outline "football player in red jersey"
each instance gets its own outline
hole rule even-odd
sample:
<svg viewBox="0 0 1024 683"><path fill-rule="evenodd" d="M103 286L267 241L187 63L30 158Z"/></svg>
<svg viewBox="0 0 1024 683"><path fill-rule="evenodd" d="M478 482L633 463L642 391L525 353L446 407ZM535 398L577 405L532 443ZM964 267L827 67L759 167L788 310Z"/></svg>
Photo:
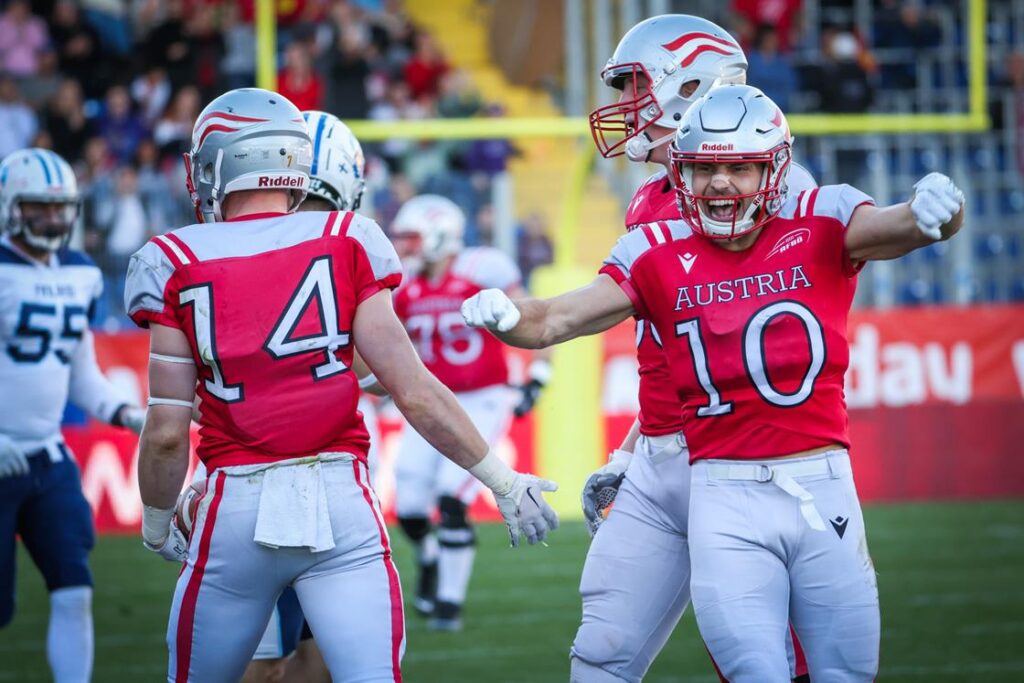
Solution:
<svg viewBox="0 0 1024 683"><path fill-rule="evenodd" d="M791 674L784 644L790 620L805 650L811 680L870 681L877 675L880 628L876 582L851 471L843 381L849 354L846 327L858 272L867 261L896 258L958 232L963 220L963 195L947 176L932 172L916 183L910 201L879 209L868 196L846 185L828 186L786 196L782 191L791 161L791 137L783 112L755 87L725 84L712 90L684 115L669 154L686 223L649 225L621 237L598 277L587 286L550 299L512 301L500 291L487 290L467 301L462 310L468 324L489 328L508 343L523 347L545 346L606 329L634 314L651 321L663 342L680 400L692 465L689 522L692 598L700 631L725 678L731 681L788 681Z"/></svg>
<svg viewBox="0 0 1024 683"><path fill-rule="evenodd" d="M572 648L572 677L579 683L610 680L640 681L664 645L689 602L690 564L687 532L690 468L679 403L658 332L652 323L639 318L635 327L639 371L639 416L620 447L611 454L609 462L587 478L582 497L585 517L594 536L581 577L582 620ZM606 158L626 154L631 161L655 163L662 167L641 185L629 203L624 222L627 232L649 225L682 220L670 169L668 145L684 112L700 97L719 84L745 81L747 63L741 47L724 29L704 19L688 15L661 15L642 21L625 34L602 72L602 80L620 95L616 103L596 109L589 120L596 145ZM794 164L787 177L787 191L795 193L817 186L809 173ZM802 680L807 668L797 641L790 650L794 679ZM641 630L631 627L638 622L651 626ZM624 581L625 575L650 579ZM608 642L621 643L616 649L606 648Z"/></svg>
<svg viewBox="0 0 1024 683"><path fill-rule="evenodd" d="M292 585L334 680L400 681L405 629L400 586L380 508L366 468L367 433L357 408L359 385L351 366L356 348L412 425L494 491L513 543L541 540L558 521L540 494L555 485L510 469L489 448L450 393L422 365L393 311L390 292L401 281L400 261L382 231L371 221L348 212L294 212L308 189L313 146L299 110L276 92L247 88L228 92L212 101L198 118L186 162L188 184L200 222L154 238L131 258L125 290L126 307L133 320L150 331L149 416L140 441L139 469L144 545L167 559L185 562L174 596L168 628L169 681L237 680L243 674L281 590ZM198 455L210 473L188 544L173 519L174 505L188 466L190 420L197 384L202 401Z"/></svg>
<svg viewBox="0 0 1024 683"><path fill-rule="evenodd" d="M403 204L392 225L392 237L409 279L395 295L395 309L426 368L451 390L472 421L493 447L506 433L514 410L518 416L530 410L551 373L547 358L535 357L528 369L529 380L518 399L508 386L509 373L504 346L490 335L466 326L458 309L464 299L486 288L498 288L513 296L524 295L519 268L506 254L492 247L463 247L464 213L453 201L438 195L420 195ZM416 547L420 573L414 605L419 612L429 616L431 629L453 631L462 628L461 613L475 557L475 533L467 512L480 490L476 480L443 456L414 429L403 430L396 463L396 510L401 527ZM440 514L440 525L433 534L429 517L436 505Z"/></svg>

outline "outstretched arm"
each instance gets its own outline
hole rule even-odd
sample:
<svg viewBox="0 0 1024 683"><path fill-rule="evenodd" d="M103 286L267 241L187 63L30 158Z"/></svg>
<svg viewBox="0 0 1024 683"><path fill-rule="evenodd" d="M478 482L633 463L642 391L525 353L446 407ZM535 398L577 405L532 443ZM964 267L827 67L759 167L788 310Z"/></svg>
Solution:
<svg viewBox="0 0 1024 683"><path fill-rule="evenodd" d="M462 313L468 325L476 327L486 327L507 344L523 348L544 348L582 336L592 335L606 330L631 316L634 312L633 303L609 275L600 274L588 285L548 299L529 298L512 300L499 290L486 290L463 302Z"/></svg>
<svg viewBox="0 0 1024 683"><path fill-rule="evenodd" d="M863 204L854 211L846 231L845 244L851 260L857 261L894 259L939 240L949 239L962 227L964 214L962 193L950 179L942 174L932 173L916 183L914 197L908 202L883 208Z"/></svg>
<svg viewBox="0 0 1024 683"><path fill-rule="evenodd" d="M104 376L97 363L92 332L86 329L75 349L71 361L71 377L69 389L69 397L72 402L84 409L95 418L114 425L128 428L140 433L145 416L145 411L130 404L109 380Z"/></svg>

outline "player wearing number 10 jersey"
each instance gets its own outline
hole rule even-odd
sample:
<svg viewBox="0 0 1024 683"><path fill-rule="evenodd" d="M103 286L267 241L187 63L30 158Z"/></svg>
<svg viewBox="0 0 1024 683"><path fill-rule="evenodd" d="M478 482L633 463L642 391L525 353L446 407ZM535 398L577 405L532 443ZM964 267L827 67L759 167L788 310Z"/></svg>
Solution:
<svg viewBox="0 0 1024 683"><path fill-rule="evenodd" d="M134 321L150 330L150 410L140 446L139 469L144 545L169 560L186 560L174 595L168 629L169 681L223 681L240 679L283 589L292 586L334 680L399 681L405 634L401 590L378 500L367 478L367 433L357 408L359 385L351 366L356 348L409 421L441 450L493 489L515 545L521 530L535 543L558 521L539 493L554 485L513 471L494 456L450 393L423 368L393 311L389 291L401 282L400 261L377 224L349 212L292 213L307 195L313 143L298 109L277 93L249 88L230 91L211 102L198 118L186 162L189 188L201 222L155 238L132 257L126 284L126 307ZM198 453L209 472L206 491L198 505L187 545L172 516L188 464L189 428L197 383L202 402Z"/></svg>
<svg viewBox="0 0 1024 683"><path fill-rule="evenodd" d="M514 294L522 292L519 269L502 251L489 247L463 248L464 216L462 210L449 199L436 195L421 195L403 204L392 225L392 237L410 279L395 295L395 308L426 367L453 392L474 423L492 446L506 433L512 415L514 395L508 387L509 373L504 345L492 336L466 326L458 309L464 299L484 289L493 287ZM463 470L444 458L412 428L403 430L396 467L396 508L401 526L417 548L420 573L414 605L419 613L431 616L430 627L437 630L458 630L475 552L475 533L466 512L479 493L479 485ZM530 365L531 382L523 387L524 395L516 414L528 411L549 374L547 361L538 359ZM440 525L434 537L429 519L435 504L440 511Z"/></svg>
<svg viewBox="0 0 1024 683"><path fill-rule="evenodd" d="M647 226L621 238L593 284L549 300L512 302L498 292L484 292L462 306L468 323L488 327L515 345L545 345L603 329L633 314L652 321L662 339L680 401L692 465L688 529L690 545L692 601L700 632L726 680L737 682L787 681L791 673L786 651L787 624L790 620L805 651L811 680L872 681L877 673L880 626L877 587L851 471L843 379L848 361L847 318L860 268L867 260L895 258L938 239L949 239L962 225L962 195L948 177L932 173L917 183L912 201L878 209L868 196L848 186L827 186L788 196L781 192L791 162L791 138L783 112L755 87L725 84L710 91L684 115L669 152L685 223Z"/></svg>

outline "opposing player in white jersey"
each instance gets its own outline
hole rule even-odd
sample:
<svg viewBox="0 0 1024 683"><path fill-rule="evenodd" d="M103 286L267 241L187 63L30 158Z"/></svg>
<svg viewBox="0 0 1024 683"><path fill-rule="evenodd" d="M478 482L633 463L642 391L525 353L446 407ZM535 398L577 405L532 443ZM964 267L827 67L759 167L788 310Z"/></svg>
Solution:
<svg viewBox="0 0 1024 683"><path fill-rule="evenodd" d="M594 536L581 579L582 622L572 647L573 681L640 681L666 642L690 601L688 525L690 469L680 407L659 336L652 323L638 318L636 337L639 372L639 416L621 446L611 454L609 463L590 476L583 491L583 508ZM739 44L721 26L691 15L661 15L640 22L623 37L600 75L605 84L620 94L617 102L596 109L590 116L592 134L600 152L608 158L625 154L632 162L649 162L662 167L639 187L628 206L625 218L626 232L682 220L670 169L668 147L682 116L694 102L718 85L746 81L747 61ZM788 191L796 194L815 185L807 171L790 172ZM797 645L792 656L794 678L807 673L802 653Z"/></svg>
<svg viewBox="0 0 1024 683"><path fill-rule="evenodd" d="M365 158L360 144L349 128L335 116L321 111L303 111L303 115L313 146L309 190L298 211L356 211L360 206L365 186L364 174ZM298 683L330 680L330 675L305 620L293 588L283 591L244 677L241 683ZM367 457L370 480L374 485L380 439L375 406L369 396L361 395L358 406L369 434ZM357 354L354 365L363 388L377 381L363 366Z"/></svg>
<svg viewBox="0 0 1024 683"><path fill-rule="evenodd" d="M505 348L490 335L465 327L458 309L463 299L483 289L496 288L514 295L522 292L520 271L506 254L492 247L463 247L464 213L453 201L437 195L420 195L402 205L392 225L392 238L410 280L395 295L395 308L426 367L450 390L492 447L505 435L514 411L522 415L531 408L541 387L549 380L550 368L547 359L535 358L529 368L529 378L518 406L510 387ZM414 605L420 613L431 615L430 626L437 630L460 630L461 614L475 554L476 535L468 516L468 508L481 491L476 481L443 456L414 429L403 430L396 463L396 509L400 526L416 546L420 573ZM436 505L441 517L434 537L430 517Z"/></svg>
<svg viewBox="0 0 1024 683"><path fill-rule="evenodd" d="M510 469L490 449L449 392L423 368L392 308L390 291L401 281L400 264L392 246L375 223L350 212L294 212L307 193L313 146L299 110L278 93L247 87L229 92L211 102L197 120L187 161L188 183L200 222L154 238L131 258L125 292L126 308L134 321L150 330L150 409L140 446L139 469L144 545L167 559L186 562L178 580L168 625L169 681L229 681L242 676L283 588L292 585L334 680L400 681L405 629L400 587L378 501L366 475L367 432L357 409L359 386L351 367L355 348L413 425L493 490L515 546L523 534L534 544L558 523L540 493L555 485ZM188 543L174 520L176 500L188 466L190 420L197 391L202 400L198 454L210 473Z"/></svg>
<svg viewBox="0 0 1024 683"><path fill-rule="evenodd" d="M791 136L783 112L755 87L733 84L712 89L684 115L669 154L685 221L647 226L621 237L592 284L551 299L513 302L497 290L480 294L462 307L468 322L488 327L515 346L543 346L606 329L633 314L650 320L662 339L673 384L677 389L692 463L688 527L693 608L704 640L726 679L738 682L788 682L792 673L785 648L790 619L805 649L811 681L872 681L878 672L879 620L878 595L848 454L849 436L842 382L848 365L847 319L860 270L868 260L892 259L957 233L963 218L963 195L949 178L934 172L917 182L910 201L879 209L868 196L846 185L817 188L794 195L782 191L790 164Z"/></svg>
<svg viewBox="0 0 1024 683"><path fill-rule="evenodd" d="M14 611L15 536L19 536L46 581L51 607L46 649L53 676L58 683L89 680L93 661L92 580L87 559L94 542L92 512L82 493L79 470L61 435L60 423L68 399L102 421L140 431L146 414L132 405L106 380L98 368L89 323L103 285L101 272L87 255L65 247L79 210L80 199L72 169L61 157L45 149L27 149L10 154L0 165L0 277L0 427L0 629L11 621Z"/></svg>

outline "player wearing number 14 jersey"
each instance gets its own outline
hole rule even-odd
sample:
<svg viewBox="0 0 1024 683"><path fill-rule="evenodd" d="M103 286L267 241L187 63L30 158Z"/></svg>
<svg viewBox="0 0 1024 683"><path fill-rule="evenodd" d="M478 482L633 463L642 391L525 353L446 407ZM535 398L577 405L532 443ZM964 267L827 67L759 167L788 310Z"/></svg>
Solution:
<svg viewBox="0 0 1024 683"><path fill-rule="evenodd" d="M169 681L223 681L240 679L281 592L291 585L334 680L399 681L405 634L401 590L379 504L367 476L367 432L358 409L359 382L351 368L356 348L407 418L428 440L493 490L515 545L521 530L535 543L558 521L539 493L554 485L511 470L494 455L451 394L422 366L393 311L390 292L401 280L400 261L377 224L349 212L294 212L307 193L313 144L297 107L278 94L250 87L228 92L211 102L198 118L186 162L189 188L201 222L156 237L132 257L126 284L126 307L133 320L150 331L150 409L140 445L139 470L144 545L168 560L185 561L174 595L168 628ZM201 401L199 456L210 473L186 543L173 515L188 464L189 427L197 384Z"/></svg>
<svg viewBox="0 0 1024 683"><path fill-rule="evenodd" d="M522 292L519 268L501 251L488 247L463 248L464 217L462 210L449 199L436 195L422 195L403 204L392 226L393 239L410 279L395 295L395 308L426 367L453 393L492 447L506 433L513 411L514 394L508 388L509 374L504 345L492 336L466 326L458 309L464 299L486 288L496 288L514 294ZM396 507L400 525L416 546L420 575L414 604L418 612L431 615L430 627L439 630L458 630L475 552L475 533L466 512L479 493L479 486L465 471L448 461L413 429L404 429L396 467ZM547 361L538 359L530 365L530 383L525 385L517 414L528 411L549 374ZM435 504L440 512L440 525L434 537L429 519Z"/></svg>

